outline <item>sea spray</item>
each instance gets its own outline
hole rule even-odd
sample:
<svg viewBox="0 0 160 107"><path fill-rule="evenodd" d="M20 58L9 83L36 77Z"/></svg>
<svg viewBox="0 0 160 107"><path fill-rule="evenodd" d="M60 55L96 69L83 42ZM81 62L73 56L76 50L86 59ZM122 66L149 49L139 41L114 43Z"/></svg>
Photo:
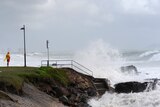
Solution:
<svg viewBox="0 0 160 107"><path fill-rule="evenodd" d="M101 98L95 98L91 99L88 103L93 107L160 107L160 83L158 83L155 90L151 90L148 92L132 93L124 94L110 93L106 92ZM139 63L138 60L135 64L139 65L139 67L141 67L137 70L141 73L140 74L136 76L138 78L135 78L135 76L130 77L133 78L133 81L139 81L144 80L148 78L159 78L160 72L159 74L160 67L154 64L154 66L151 64L150 63L147 67L146 65L145 67L143 63ZM150 58L150 52L148 53L140 54L141 57L140 58L144 56L145 57L149 56ZM158 57L159 59L159 52L158 54L155 50L156 53L151 55L152 59L154 57ZM127 81L127 79L125 78L123 79ZM143 65L143 66L140 66L141 65ZM152 61L151 63L153 63ZM119 82L121 82L120 80ZM128 61L127 62L128 64ZM129 82L129 79L128 80Z"/></svg>
<svg viewBox="0 0 160 107"><path fill-rule="evenodd" d="M157 89L149 92L132 93L128 94L117 94L115 93L111 94L107 92L100 98L99 99L95 98L90 100L88 103L93 107L160 107L160 98L159 93L160 95L160 91L159 86Z"/></svg>
<svg viewBox="0 0 160 107"><path fill-rule="evenodd" d="M125 62L125 61L122 57L122 56L119 51L106 44L102 39L95 41L89 44L89 46L84 49L77 52L74 58L75 60L84 65L88 68L92 70L93 72L94 77L106 78L110 80L111 84L113 84L124 81L130 80L131 77L123 74L119 69Z"/></svg>
<svg viewBox="0 0 160 107"><path fill-rule="evenodd" d="M139 55L139 57L146 57L156 54L160 52L159 50L155 50L151 51L147 51Z"/></svg>

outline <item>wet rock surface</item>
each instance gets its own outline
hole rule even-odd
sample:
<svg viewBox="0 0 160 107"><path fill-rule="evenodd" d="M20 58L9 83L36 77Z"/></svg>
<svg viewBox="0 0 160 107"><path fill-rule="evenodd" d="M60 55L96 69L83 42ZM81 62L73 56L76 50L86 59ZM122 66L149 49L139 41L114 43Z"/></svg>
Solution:
<svg viewBox="0 0 160 107"><path fill-rule="evenodd" d="M54 98L60 99L59 100L60 102L67 106L76 107L90 107L87 103L88 99L89 99L94 96L97 96L97 92L92 82L92 78L77 72L72 69L66 68L68 69L63 69L66 70L66 73L69 80L69 84L65 86L66 85L63 85L51 78L50 79L46 78L40 80L38 79L34 80L34 85L40 90L46 93Z"/></svg>
<svg viewBox="0 0 160 107"><path fill-rule="evenodd" d="M62 87L58 89L60 89L62 94L61 93L61 97L60 95L59 98L62 102L64 104L69 106L78 107L89 107L89 105L87 103L88 99L90 99L92 97L97 95L95 87L93 86L91 78L88 77L88 76L78 73L75 71L71 69L66 69L67 74L69 78L70 84L66 87Z"/></svg>
<svg viewBox="0 0 160 107"><path fill-rule="evenodd" d="M115 85L115 92L120 93L125 93L138 92L142 92L146 89L147 85L147 82L143 83L137 82L126 82L124 83L119 83Z"/></svg>
<svg viewBox="0 0 160 107"><path fill-rule="evenodd" d="M127 65L129 66L123 66L120 68L121 72L125 73L125 72L138 74L139 73L136 67L137 66L131 65Z"/></svg>
<svg viewBox="0 0 160 107"><path fill-rule="evenodd" d="M0 100L0 104L4 107L18 107L16 106L25 107L63 107L67 106L72 107L89 107L91 106L87 104L88 100L94 97L99 95L97 87L107 86L107 91L111 93L115 92L118 93L126 93L137 92L150 91L156 89L156 85L158 84L159 79L150 79L145 81L147 82L140 83L142 82L133 81L115 84L115 88L111 87L110 86L108 82L110 80L105 79L108 81L104 82L99 80L106 80L104 79L97 78L96 82L95 83L95 78L77 72L72 69L65 68L66 72L69 82L70 83L66 85L62 84L58 81L53 78L44 78L38 79L40 78L34 78L30 79L29 83L24 83L22 87L18 90L13 87L10 85L2 83L0 83L0 90L2 91ZM105 83L101 84L99 84L103 82Z"/></svg>
<svg viewBox="0 0 160 107"><path fill-rule="evenodd" d="M120 93L131 93L132 91L132 93L136 92L137 94L137 92L150 91L156 89L156 86L158 82L158 79L151 79L150 81L142 82L144 83L134 81L121 83L115 84L115 92Z"/></svg>

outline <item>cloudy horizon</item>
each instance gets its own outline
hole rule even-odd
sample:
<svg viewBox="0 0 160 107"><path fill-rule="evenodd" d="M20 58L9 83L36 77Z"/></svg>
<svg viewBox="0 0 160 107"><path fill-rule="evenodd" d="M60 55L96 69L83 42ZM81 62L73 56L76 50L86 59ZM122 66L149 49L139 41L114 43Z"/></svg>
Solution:
<svg viewBox="0 0 160 107"><path fill-rule="evenodd" d="M49 40L50 44L50 49L57 51L74 51L85 47L88 43L96 40L101 39L112 46L118 49L135 50L156 49L160 49L160 29L160 10L160 0L99 0L101 1L95 0L34 0L30 1L26 0L0 0L0 12L1 18L0 23L0 44L0 51L7 50L18 50L23 49L23 32L19 29L24 25L26 25L26 33L27 51L43 51L46 49L45 44L46 40Z"/></svg>

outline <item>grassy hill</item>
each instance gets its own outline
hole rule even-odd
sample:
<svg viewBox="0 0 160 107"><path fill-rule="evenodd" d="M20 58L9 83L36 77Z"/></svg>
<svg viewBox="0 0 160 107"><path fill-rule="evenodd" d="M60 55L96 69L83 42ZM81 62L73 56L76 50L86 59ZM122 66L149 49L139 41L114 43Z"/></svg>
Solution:
<svg viewBox="0 0 160 107"><path fill-rule="evenodd" d="M63 69L59 69L50 67L39 67L41 68L35 67L0 67L0 85L1 83L0 89L5 91L7 90L3 88L10 87L14 88L16 91L20 91L22 88L24 82L28 82L35 83L37 79L38 80L39 80L47 78L52 78L56 80L61 84L66 85L68 84L68 79L66 73Z"/></svg>
<svg viewBox="0 0 160 107"><path fill-rule="evenodd" d="M97 95L96 89L93 85L91 78L83 74L79 73L73 69L69 68L62 68L42 67L0 67L0 101L5 101L6 106L8 106L8 101L14 105L20 104L25 106L21 106L23 107L29 107L24 105L29 104L27 103L23 103L23 99L28 99L32 98L33 99L29 101L30 104L35 105L33 104L39 102L38 105L40 104L43 107L45 107L40 103L42 102L41 98L43 99L45 103L42 104L49 104L45 101L49 101L46 99L51 97L48 97L51 96L54 98L58 98L64 105L71 106L76 107L74 106L80 105L80 107L84 107L84 105L87 105L87 99ZM49 96L44 98L45 94L49 95ZM31 106L34 107L36 106Z"/></svg>

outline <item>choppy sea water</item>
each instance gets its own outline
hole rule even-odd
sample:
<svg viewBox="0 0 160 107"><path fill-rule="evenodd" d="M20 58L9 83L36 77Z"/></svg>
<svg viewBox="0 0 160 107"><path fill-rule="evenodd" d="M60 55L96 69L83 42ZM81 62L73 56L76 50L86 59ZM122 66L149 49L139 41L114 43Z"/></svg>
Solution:
<svg viewBox="0 0 160 107"><path fill-rule="evenodd" d="M92 43L84 49L78 51L73 54L56 54L56 55L52 53L50 55L50 59L72 59L78 62L93 71L93 76L96 77L100 77L107 78L109 79L112 86L117 83L121 82L132 81L137 81L142 82L146 79L151 78L160 78L160 50L134 51L120 51L116 49L115 49L103 42L103 41L100 40ZM93 107L160 107L160 87L157 83L157 89L149 92L134 93L126 94L111 94L107 92L100 98L94 98L89 100L88 103ZM45 53L27 53L27 66L41 66L41 60L46 60L47 58L47 54ZM15 53L11 53L11 59L10 66L23 66L23 54ZM122 66L126 66L127 65L133 65L137 67L139 73L137 76L134 72L126 73L122 73L119 68ZM0 66L6 66L6 62L3 61L5 54L0 54Z"/></svg>

